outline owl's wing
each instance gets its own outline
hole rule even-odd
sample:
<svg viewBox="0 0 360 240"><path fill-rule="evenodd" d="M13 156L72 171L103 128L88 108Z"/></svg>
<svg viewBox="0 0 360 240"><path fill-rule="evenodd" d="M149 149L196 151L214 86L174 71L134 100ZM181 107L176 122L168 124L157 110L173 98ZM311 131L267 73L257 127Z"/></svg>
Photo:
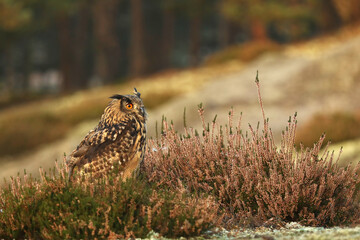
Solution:
<svg viewBox="0 0 360 240"><path fill-rule="evenodd" d="M73 170L79 163L83 158L88 151L89 153L89 147L88 140L95 132L95 130L91 130L80 143L74 151L68 156L67 161L66 163L69 168L68 175L69 181L71 178Z"/></svg>
<svg viewBox="0 0 360 240"><path fill-rule="evenodd" d="M114 126L110 128L98 129L92 130L87 134L83 140L78 146L71 154L72 157L80 157L88 153L90 149L91 149L95 147L108 141L112 142L116 140L118 136L124 135L126 131L127 130L133 125L132 121L128 121L130 122L121 122L117 125Z"/></svg>
<svg viewBox="0 0 360 240"><path fill-rule="evenodd" d="M126 131L124 131L129 125L129 123L122 123L121 121L121 123L110 128L106 128L101 130L99 130L90 135L86 140L86 144L88 144L90 146L94 146L102 144L108 141L112 142L116 140L118 136L120 136Z"/></svg>
<svg viewBox="0 0 360 240"><path fill-rule="evenodd" d="M89 148L88 140L95 132L95 130L91 130L80 143L77 147L70 155L70 157L76 157L74 158L80 157L84 155L85 155Z"/></svg>
<svg viewBox="0 0 360 240"><path fill-rule="evenodd" d="M85 164L84 159L85 155L90 155L97 150L100 145L109 144L113 142L118 138L122 138L133 131L134 129L135 120L131 120L129 121L125 121L113 126L109 128L100 129L96 129L89 132L84 139L72 153L70 154L68 162L69 170L69 178L71 178L72 172L75 166L79 166Z"/></svg>

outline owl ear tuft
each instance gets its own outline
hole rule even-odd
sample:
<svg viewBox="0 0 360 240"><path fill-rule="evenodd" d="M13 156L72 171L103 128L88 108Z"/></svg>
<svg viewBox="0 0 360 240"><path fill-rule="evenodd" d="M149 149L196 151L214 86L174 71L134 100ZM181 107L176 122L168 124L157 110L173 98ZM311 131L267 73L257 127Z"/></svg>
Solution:
<svg viewBox="0 0 360 240"><path fill-rule="evenodd" d="M116 94L108 98L116 99L120 100L121 99L125 96L122 95Z"/></svg>
<svg viewBox="0 0 360 240"><path fill-rule="evenodd" d="M140 98L141 94L141 93L138 92L136 88L134 88L134 95L135 95Z"/></svg>

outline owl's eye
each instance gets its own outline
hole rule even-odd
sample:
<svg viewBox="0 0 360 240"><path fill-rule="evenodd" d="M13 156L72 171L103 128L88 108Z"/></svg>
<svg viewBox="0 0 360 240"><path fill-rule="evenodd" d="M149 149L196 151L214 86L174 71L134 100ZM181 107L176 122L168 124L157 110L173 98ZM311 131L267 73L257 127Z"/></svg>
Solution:
<svg viewBox="0 0 360 240"><path fill-rule="evenodd" d="M128 109L132 109L133 108L133 104L129 103L127 104L126 105L127 110Z"/></svg>

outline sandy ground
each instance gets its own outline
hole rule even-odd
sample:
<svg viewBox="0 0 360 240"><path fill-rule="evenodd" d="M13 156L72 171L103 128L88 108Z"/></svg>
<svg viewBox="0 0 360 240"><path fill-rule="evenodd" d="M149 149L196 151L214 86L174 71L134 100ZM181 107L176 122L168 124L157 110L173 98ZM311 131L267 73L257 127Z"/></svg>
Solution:
<svg viewBox="0 0 360 240"><path fill-rule="evenodd" d="M360 108L360 35L332 44L321 51L314 50L306 53L300 50L286 49L280 53L265 55L236 72L222 77L214 76L213 80L200 89L177 97L149 113L148 130L151 136L155 136L155 122L160 123L163 114L169 120L173 120L176 128L180 130L183 129L183 111L186 106L187 125L201 130L201 125L197 111L197 104L203 103L205 110L205 119L210 122L217 113L219 122L223 124L227 122L228 112L232 106L235 111L235 121L243 112L242 125L246 131L248 122L255 125L262 120L255 81L256 74L258 70L266 116L270 118L270 124L276 139L279 139L280 133L285 127L290 116L297 112L300 125L310 118L315 112L352 111ZM1 159L1 162L8 162L1 165L0 174L1 179L13 176L25 169L36 176L41 165L45 170L53 166L55 160L63 160L64 153L68 153L76 146L89 130L96 126L97 120L79 124L70 135L63 139L16 158ZM360 149L356 147L352 155L359 156Z"/></svg>

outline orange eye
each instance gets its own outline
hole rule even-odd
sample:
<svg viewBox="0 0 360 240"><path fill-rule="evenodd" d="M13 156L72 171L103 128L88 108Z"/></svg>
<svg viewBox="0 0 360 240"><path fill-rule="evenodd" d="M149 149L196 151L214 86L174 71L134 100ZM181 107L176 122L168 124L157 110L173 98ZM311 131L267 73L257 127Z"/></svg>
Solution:
<svg viewBox="0 0 360 240"><path fill-rule="evenodd" d="M127 110L128 109L132 109L133 108L133 104L129 103L126 105Z"/></svg>

